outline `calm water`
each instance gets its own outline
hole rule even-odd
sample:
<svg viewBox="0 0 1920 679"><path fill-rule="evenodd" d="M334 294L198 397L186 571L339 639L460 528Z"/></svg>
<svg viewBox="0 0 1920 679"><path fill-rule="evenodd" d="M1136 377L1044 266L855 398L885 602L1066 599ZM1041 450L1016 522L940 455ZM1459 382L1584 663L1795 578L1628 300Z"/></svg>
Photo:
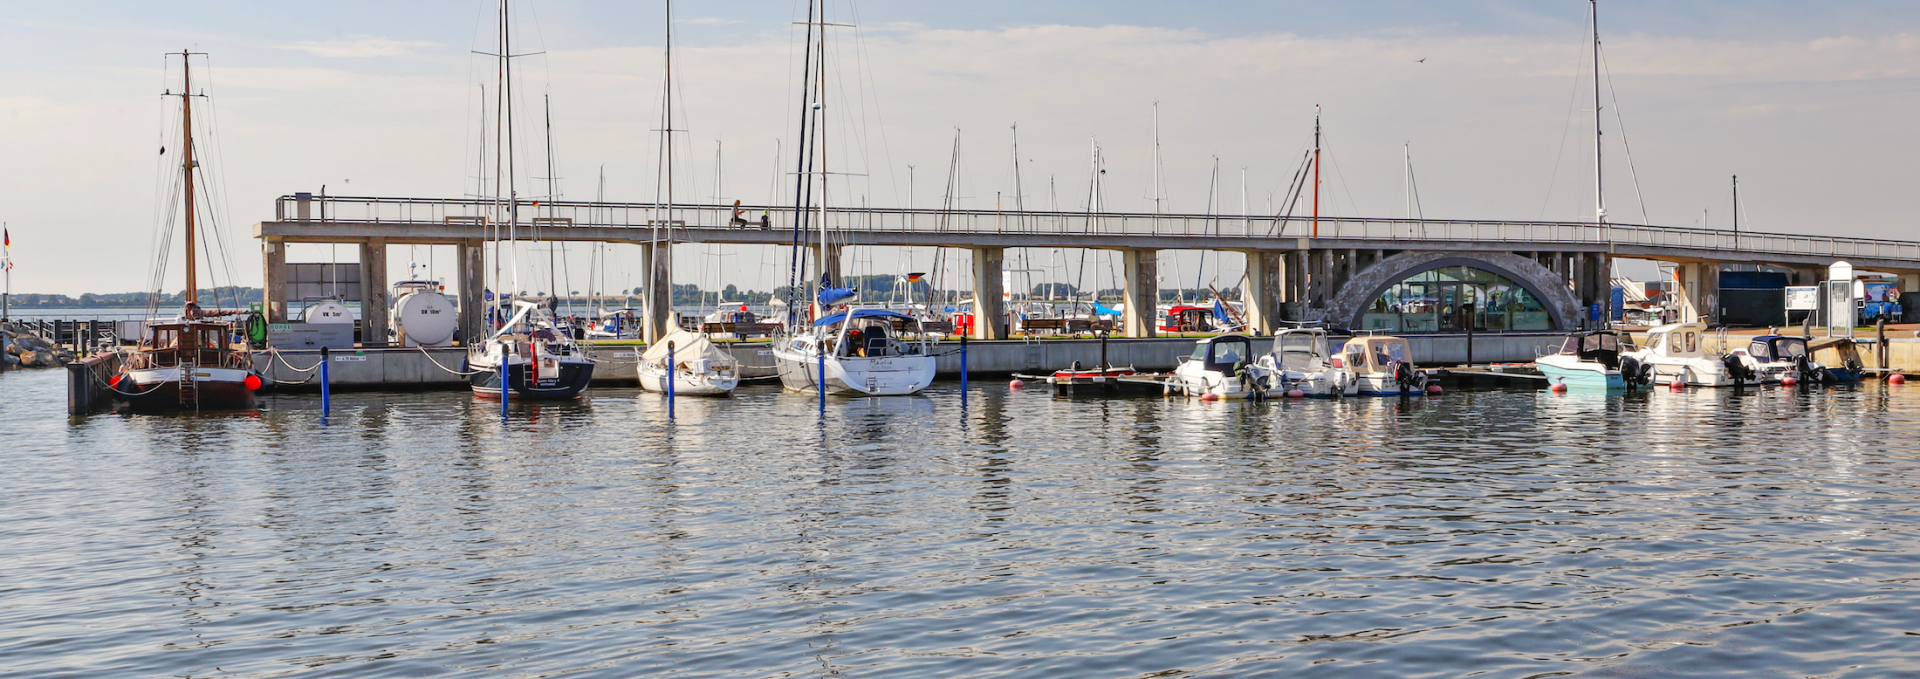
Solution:
<svg viewBox="0 0 1920 679"><path fill-rule="evenodd" d="M952 383L926 397L832 401L822 422L811 399L758 386L729 401L681 399L679 424L664 426L659 398L601 388L583 403L515 409L509 423L462 393L341 395L325 428L312 397L268 399L258 415L65 419L61 372L0 374L0 673L12 676L863 676L1881 677L1920 674L1919 389L1874 386L1801 395L1777 390L1602 397L1523 391L1460 392L1433 399L1215 405L1148 398L1065 400L978 383L964 412Z"/></svg>

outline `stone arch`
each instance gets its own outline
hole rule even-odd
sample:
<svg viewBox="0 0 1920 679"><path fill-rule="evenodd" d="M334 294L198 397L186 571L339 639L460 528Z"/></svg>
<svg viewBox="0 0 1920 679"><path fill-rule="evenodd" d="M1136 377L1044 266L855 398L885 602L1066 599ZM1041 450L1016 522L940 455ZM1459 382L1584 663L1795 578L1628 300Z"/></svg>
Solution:
<svg viewBox="0 0 1920 679"><path fill-rule="evenodd" d="M1325 318L1330 326L1351 328L1358 325L1360 315L1372 301L1392 286L1407 278L1436 269L1452 266L1469 266L1502 275L1520 285L1545 304L1555 330L1568 330L1580 324L1582 307L1563 278L1533 259L1507 252L1484 252L1470 253L1426 251L1406 251L1386 258L1353 276L1327 304Z"/></svg>

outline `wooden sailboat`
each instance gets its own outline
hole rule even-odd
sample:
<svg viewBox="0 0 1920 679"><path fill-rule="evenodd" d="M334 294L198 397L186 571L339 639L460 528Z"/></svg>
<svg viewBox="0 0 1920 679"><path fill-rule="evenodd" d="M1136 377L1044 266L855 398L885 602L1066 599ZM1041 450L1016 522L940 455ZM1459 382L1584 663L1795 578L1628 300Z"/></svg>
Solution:
<svg viewBox="0 0 1920 679"><path fill-rule="evenodd" d="M262 380L252 372L251 356L243 344L236 342L236 328L224 319L244 312L201 309L198 298L196 211L196 147L192 133L192 87L190 57L199 54L183 51L183 90L179 94L182 112L181 172L186 263L184 304L180 315L171 321L149 323L137 346L123 354L122 373L111 379L111 388L138 410L214 410L251 408Z"/></svg>

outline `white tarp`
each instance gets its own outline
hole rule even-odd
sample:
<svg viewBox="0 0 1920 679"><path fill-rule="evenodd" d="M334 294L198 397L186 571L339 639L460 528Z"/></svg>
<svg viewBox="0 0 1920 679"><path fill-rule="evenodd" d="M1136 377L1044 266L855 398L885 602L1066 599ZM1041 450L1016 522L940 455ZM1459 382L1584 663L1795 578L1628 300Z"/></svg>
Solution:
<svg viewBox="0 0 1920 679"><path fill-rule="evenodd" d="M707 359L717 366L737 364L732 355L714 346L705 335L677 329L647 349L642 359L652 364L667 359L669 341L673 344L673 351L678 362Z"/></svg>

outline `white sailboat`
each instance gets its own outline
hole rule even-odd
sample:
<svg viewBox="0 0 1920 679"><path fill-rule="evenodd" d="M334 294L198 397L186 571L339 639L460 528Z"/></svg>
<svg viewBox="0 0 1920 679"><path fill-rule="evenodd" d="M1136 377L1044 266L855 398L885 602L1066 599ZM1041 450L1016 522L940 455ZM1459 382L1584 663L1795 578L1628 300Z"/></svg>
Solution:
<svg viewBox="0 0 1920 679"><path fill-rule="evenodd" d="M637 366L638 377L641 387L648 391L665 393L670 390L677 395L730 395L738 385L740 376L738 362L731 354L716 347L705 334L676 330L648 348Z"/></svg>
<svg viewBox="0 0 1920 679"><path fill-rule="evenodd" d="M784 388L800 392L861 395L900 395L917 393L931 384L935 373L934 345L918 317L882 309L860 309L828 313L837 304L853 296L851 290L831 286L837 271L822 271L813 295L816 320L808 323L798 318L798 300L788 300L785 335L774 343L773 353ZM823 128L827 121L823 108L829 91L826 82L825 2L808 2L807 47L800 90L805 104L800 121L794 237L796 247L804 236L815 238L819 262L830 262L825 206L828 188ZM811 200L817 190L819 201Z"/></svg>

